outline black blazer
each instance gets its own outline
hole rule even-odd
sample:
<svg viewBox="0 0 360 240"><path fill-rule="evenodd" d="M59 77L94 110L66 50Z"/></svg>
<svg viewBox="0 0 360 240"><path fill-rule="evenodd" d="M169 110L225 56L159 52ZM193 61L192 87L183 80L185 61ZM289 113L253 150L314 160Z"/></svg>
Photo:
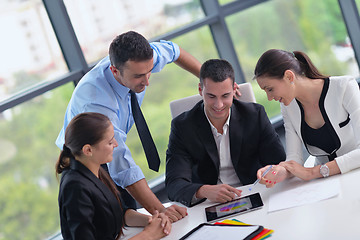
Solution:
<svg viewBox="0 0 360 240"><path fill-rule="evenodd" d="M93 239L115 239L121 229L123 218L123 212L116 198L107 186L101 181L86 167L77 160L71 159L70 168L62 173L58 200L60 213L61 231L64 239L82 239L86 240Z"/></svg>
<svg viewBox="0 0 360 240"><path fill-rule="evenodd" d="M173 201L177 201L187 206L192 206L191 203L192 198L198 189L205 184L216 185L218 180L219 172L219 158L215 141L211 129L210 125L205 115L203 101L199 101L191 110L181 114L172 121L167 153L166 172L166 187L169 199ZM271 124L262 105L254 103L247 103L234 100L231 109L231 113L229 125L230 147L231 158L237 175L241 183L244 185L252 183L257 179L256 174L258 169L269 164L277 164L281 161L284 161L286 157L284 149L278 136Z"/></svg>

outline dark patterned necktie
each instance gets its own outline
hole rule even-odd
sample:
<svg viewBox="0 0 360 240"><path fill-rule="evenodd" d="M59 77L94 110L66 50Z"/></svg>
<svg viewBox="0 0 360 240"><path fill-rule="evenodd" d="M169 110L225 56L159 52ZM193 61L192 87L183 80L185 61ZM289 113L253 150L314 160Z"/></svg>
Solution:
<svg viewBox="0 0 360 240"><path fill-rule="evenodd" d="M130 89L131 99L131 104L132 112L136 127L147 159L148 163L150 169L155 171L158 172L160 164L160 159L154 142L151 135L148 127L137 100L136 94L132 91Z"/></svg>

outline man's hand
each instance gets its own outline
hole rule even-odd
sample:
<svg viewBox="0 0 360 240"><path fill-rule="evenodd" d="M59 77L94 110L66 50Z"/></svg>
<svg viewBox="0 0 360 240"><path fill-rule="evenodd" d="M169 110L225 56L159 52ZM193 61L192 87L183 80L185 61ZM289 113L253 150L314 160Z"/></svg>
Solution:
<svg viewBox="0 0 360 240"><path fill-rule="evenodd" d="M235 93L234 97L235 99L239 99L240 96L241 98L241 93L239 89L240 89L239 85L235 82L234 83Z"/></svg>
<svg viewBox="0 0 360 240"><path fill-rule="evenodd" d="M170 206L163 211L162 212L169 218L171 222L175 222L183 218L188 215L187 213L187 209L174 204Z"/></svg>
<svg viewBox="0 0 360 240"><path fill-rule="evenodd" d="M197 190L196 197L199 198L206 198L210 200L210 201L222 203L229 201L230 201L241 195L241 190L239 190L226 184L220 184L218 185L204 185Z"/></svg>
<svg viewBox="0 0 360 240"><path fill-rule="evenodd" d="M155 214L156 210L164 214L169 217L170 221L175 222L181 219L187 215L187 209L176 205L173 205L167 208L166 209L151 190L148 185L145 179L142 179L137 182L127 187L126 188L137 201L150 213Z"/></svg>

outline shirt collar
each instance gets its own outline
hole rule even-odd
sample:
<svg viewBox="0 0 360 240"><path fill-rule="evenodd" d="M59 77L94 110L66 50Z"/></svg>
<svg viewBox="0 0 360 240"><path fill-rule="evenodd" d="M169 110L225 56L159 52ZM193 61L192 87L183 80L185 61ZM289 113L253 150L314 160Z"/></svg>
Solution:
<svg viewBox="0 0 360 240"><path fill-rule="evenodd" d="M113 75L110 69L110 65L106 68L105 73L106 79L107 79L109 83L117 94L121 97L119 98L125 99L125 98L128 94L130 89L129 88L124 86L117 81Z"/></svg>
<svg viewBox="0 0 360 240"><path fill-rule="evenodd" d="M204 112L207 119L211 127L212 132L214 136L216 136L223 135L219 133L218 133L217 129L213 125L209 119L205 110L205 105L204 108ZM231 113L231 107L229 110L229 114L227 119L223 126L223 134L227 134L226 133L226 132L229 126L230 117Z"/></svg>

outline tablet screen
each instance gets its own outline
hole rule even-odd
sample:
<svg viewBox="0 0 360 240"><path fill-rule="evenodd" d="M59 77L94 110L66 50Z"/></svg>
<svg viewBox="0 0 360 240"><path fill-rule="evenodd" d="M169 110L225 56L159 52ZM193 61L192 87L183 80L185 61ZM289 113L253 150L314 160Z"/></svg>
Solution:
<svg viewBox="0 0 360 240"><path fill-rule="evenodd" d="M219 204L215 205L205 208L206 218L207 216L207 222L212 221L231 215L236 214L243 213L257 209L263 206L263 202L262 201L259 193L256 193L251 195L233 200L229 202Z"/></svg>

